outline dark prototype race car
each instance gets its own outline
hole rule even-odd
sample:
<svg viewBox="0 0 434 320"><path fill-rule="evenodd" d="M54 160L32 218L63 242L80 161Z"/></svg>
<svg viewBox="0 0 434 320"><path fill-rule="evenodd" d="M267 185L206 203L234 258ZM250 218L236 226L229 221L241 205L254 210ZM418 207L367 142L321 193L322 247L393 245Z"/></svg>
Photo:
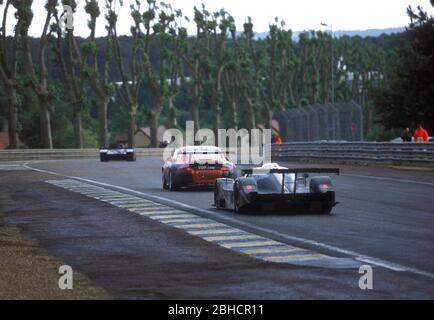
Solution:
<svg viewBox="0 0 434 320"><path fill-rule="evenodd" d="M222 150L216 147L204 146L193 146L191 147L183 147L174 151L171 157L167 160L162 169L162 180L163 188L173 191L185 187L213 187L217 179L226 177L231 179L234 175L235 165L227 160L226 156Z"/></svg>
<svg viewBox="0 0 434 320"><path fill-rule="evenodd" d="M295 209L312 212L326 214L330 214L332 210L337 204L331 178L328 176L316 176L310 177L310 174L340 174L339 169L289 169L280 167L274 163L260 168L254 169L242 170L242 176L236 179L219 179L216 181L214 198L215 206L219 209L233 210L240 213L247 211L264 211L268 212L272 211L287 212Z"/></svg>
<svg viewBox="0 0 434 320"><path fill-rule="evenodd" d="M100 152L100 161L102 162L117 161L128 161L132 162L136 161L136 154L134 149L119 148L115 149L114 148L112 149L101 149Z"/></svg>

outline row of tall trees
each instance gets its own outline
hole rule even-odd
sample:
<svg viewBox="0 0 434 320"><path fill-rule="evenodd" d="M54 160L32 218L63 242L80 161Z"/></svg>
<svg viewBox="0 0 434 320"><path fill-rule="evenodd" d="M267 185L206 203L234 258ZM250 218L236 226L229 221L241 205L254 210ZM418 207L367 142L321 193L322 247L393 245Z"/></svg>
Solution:
<svg viewBox="0 0 434 320"><path fill-rule="evenodd" d="M85 0L84 7L88 17L89 35L83 39L76 36L73 29L63 29L60 21L64 18L63 5L69 5L75 12L79 8L76 0L45 0L46 15L36 51L30 46L29 31L33 21L32 0L0 0L4 12L0 36L0 78L6 101L11 148L18 148L18 115L22 101L35 99L39 108L41 148L53 148L51 112L56 112L53 96L54 87L60 82L69 100L75 148L83 147L82 121L84 112L91 112L86 106L89 95L94 102L98 127L98 144L106 147L109 143L108 107L115 96L119 98L128 116L128 141L132 147L137 126L137 115L144 112L151 130L152 146L158 146L157 130L163 115L168 127L177 127L181 105L187 106L188 119L195 121L195 130L208 125L215 131L221 128L243 126L250 129L262 124L269 129L272 125L273 113L277 110L317 103L332 102L332 69L335 74L336 100L355 100L368 108L372 92L382 88L390 73L388 61L393 59L395 51L383 48L372 39L343 37L335 40L329 32L303 32L296 42L291 30L277 18L270 26L268 36L263 39L256 38L253 22L249 17L241 30L237 30L234 18L224 10L210 12L203 6L194 8L193 22L196 27L196 35L188 36L184 20L191 21L182 12L163 2L133 0L130 7L131 21L121 21L131 25L128 50L118 32L120 6L124 5L122 0ZM7 28L11 11L15 12L15 28L9 37ZM101 40L96 37L97 24L106 25L106 35Z"/></svg>
<svg viewBox="0 0 434 320"><path fill-rule="evenodd" d="M406 34L409 46L399 51L396 61L392 64L395 70L393 79L387 82L384 90L378 93L375 100L379 116L379 121L388 129L411 127L415 127L419 124L422 124L432 133L434 129L434 16L429 15L423 8L419 7L415 8L409 7L408 12L411 21ZM431 0L432 5L434 8L434 0Z"/></svg>

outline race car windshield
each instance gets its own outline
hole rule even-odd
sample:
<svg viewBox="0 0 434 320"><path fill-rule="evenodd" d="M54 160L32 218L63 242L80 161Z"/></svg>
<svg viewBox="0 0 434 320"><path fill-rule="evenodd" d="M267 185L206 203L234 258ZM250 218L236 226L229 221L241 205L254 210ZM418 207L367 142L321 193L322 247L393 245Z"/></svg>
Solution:
<svg viewBox="0 0 434 320"><path fill-rule="evenodd" d="M281 184L275 175L271 174L267 175L254 175L253 177L256 181L257 182L258 190L260 193L280 193L281 191Z"/></svg>
<svg viewBox="0 0 434 320"><path fill-rule="evenodd" d="M255 175L252 177L256 180L259 192L264 193L281 193L282 189L283 175L281 174L264 174L260 175ZM285 193L289 193L293 191L294 185L295 174L285 174L285 190L284 188Z"/></svg>
<svg viewBox="0 0 434 320"><path fill-rule="evenodd" d="M216 163L222 163L226 161L226 159L223 153L212 153L200 152L190 153L186 152L188 153L183 153L178 155L177 159L177 162L194 164L195 163L209 163L207 164Z"/></svg>

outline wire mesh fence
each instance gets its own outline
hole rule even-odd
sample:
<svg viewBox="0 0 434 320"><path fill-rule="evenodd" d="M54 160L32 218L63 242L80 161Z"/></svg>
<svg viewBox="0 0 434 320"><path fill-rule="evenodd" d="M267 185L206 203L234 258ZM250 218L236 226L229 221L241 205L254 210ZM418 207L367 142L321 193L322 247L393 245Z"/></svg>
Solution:
<svg viewBox="0 0 434 320"><path fill-rule="evenodd" d="M353 102L320 105L319 104L306 106L298 108L293 108L283 111L276 112L274 117L279 123L281 136L285 142L327 141L363 141L363 111L360 105Z"/></svg>

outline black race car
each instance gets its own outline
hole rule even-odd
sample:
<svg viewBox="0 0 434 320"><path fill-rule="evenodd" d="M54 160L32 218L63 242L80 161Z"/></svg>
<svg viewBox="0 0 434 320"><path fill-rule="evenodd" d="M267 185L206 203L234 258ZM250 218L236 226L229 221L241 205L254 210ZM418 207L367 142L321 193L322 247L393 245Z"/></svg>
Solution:
<svg viewBox="0 0 434 320"><path fill-rule="evenodd" d="M232 210L236 212L274 211L285 212L290 211L295 209L326 214L330 214L332 210L337 204L331 178L327 176L311 176L308 174L318 174L331 173L339 175L340 169L317 169L313 168L305 169L289 169L280 167L276 164L272 164L256 169L252 169L242 170L242 176L236 179L218 179L215 186L214 201L216 208Z"/></svg>
<svg viewBox="0 0 434 320"><path fill-rule="evenodd" d="M117 161L128 161L132 162L136 161L136 154L134 149L130 149L119 147L121 148L101 149L100 152L100 162Z"/></svg>

